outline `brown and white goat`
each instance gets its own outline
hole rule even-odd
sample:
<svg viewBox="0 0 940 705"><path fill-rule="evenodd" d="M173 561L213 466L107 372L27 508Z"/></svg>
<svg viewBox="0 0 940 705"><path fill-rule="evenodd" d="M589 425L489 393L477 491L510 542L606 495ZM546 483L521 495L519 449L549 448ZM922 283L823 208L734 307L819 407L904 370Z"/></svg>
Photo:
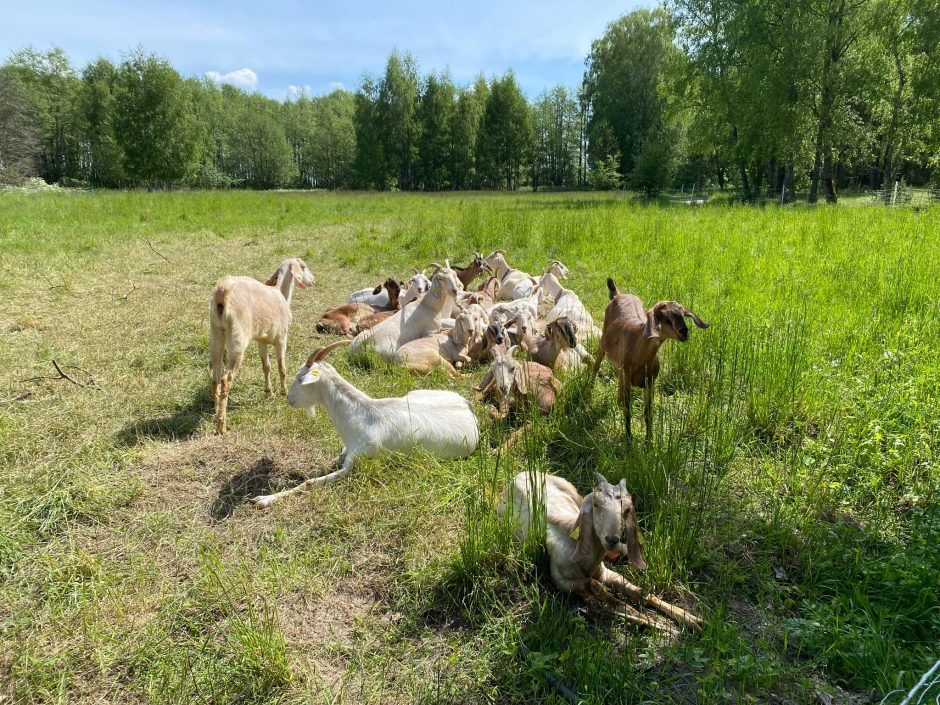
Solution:
<svg viewBox="0 0 940 705"><path fill-rule="evenodd" d="M661 301L646 310L642 301L634 295L621 294L612 278L607 279L610 301L605 311L605 318L597 356L591 374L590 389L605 356L618 371L619 383L618 399L624 414L627 440L632 438L631 417L632 387L644 388L644 411L647 439L652 436L652 398L654 385L660 369L658 354L660 346L669 339L685 342L689 339L689 331L684 319L690 317L697 327L704 329L710 326L696 314L675 301Z"/></svg>
<svg viewBox="0 0 940 705"><path fill-rule="evenodd" d="M360 321L378 312L387 311L391 313L400 308L399 296L403 282L395 277L390 277L371 293L378 295L383 288L388 296L388 305L383 306L364 303L356 303L348 304L326 311L316 325L316 330L321 333L334 333L348 336L352 336L357 333Z"/></svg>
<svg viewBox="0 0 940 705"><path fill-rule="evenodd" d="M605 558L613 560L625 553L636 570L645 570L647 566L643 558L635 509L624 479L613 485L600 473L596 473L594 491L582 498L573 485L563 478L543 473L522 471L507 486L497 510L500 516L510 515L515 526L515 537L520 543L543 526L553 582L559 590L577 594L586 600L598 598L634 625L676 632L674 625L654 615L643 614L613 595L607 589L650 607L695 630L701 630L702 620L684 609L666 602L628 581L619 573L608 568L604 563Z"/></svg>
<svg viewBox="0 0 940 705"><path fill-rule="evenodd" d="M286 366L285 361L287 338L291 320L290 305L294 283L303 288L313 285L314 279L306 264L301 259L293 258L284 261L265 284L249 277L225 277L218 282L212 296L209 313L210 323L210 350L217 433L225 434L227 421L227 403L233 380L241 364L245 352L251 341L257 341L263 369L266 394L271 394L270 367L268 348L271 344L275 347L282 390L286 393ZM228 369L223 373L223 357L227 347L228 351Z"/></svg>

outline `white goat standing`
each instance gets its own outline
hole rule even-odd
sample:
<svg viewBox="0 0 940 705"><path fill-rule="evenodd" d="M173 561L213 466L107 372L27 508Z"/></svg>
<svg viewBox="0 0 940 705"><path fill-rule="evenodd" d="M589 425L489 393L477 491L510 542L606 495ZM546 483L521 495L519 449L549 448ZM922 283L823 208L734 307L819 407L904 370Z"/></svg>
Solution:
<svg viewBox="0 0 940 705"><path fill-rule="evenodd" d="M352 470L358 457L371 457L383 451L409 451L416 445L440 458L461 458L473 453L479 441L479 428L471 402L454 392L439 390L415 390L400 398L373 399L341 377L332 365L322 361L328 352L349 341L340 341L314 351L299 371L288 394L288 401L292 407L307 409L311 414L316 405L323 405L345 446L334 462L340 469L323 476L312 478L291 489L269 495L255 497L252 501L259 507L266 508L282 497L344 476Z"/></svg>
<svg viewBox="0 0 940 705"><path fill-rule="evenodd" d="M432 265L437 268L432 276L431 288L420 300L406 306L374 327L359 333L352 342L351 351L359 350L371 342L379 356L393 361L396 351L405 343L440 332L442 319L449 316L456 298L463 288L450 266Z"/></svg>
<svg viewBox="0 0 940 705"><path fill-rule="evenodd" d="M519 521L514 534L521 543L532 532L539 531L537 517L544 517L546 547L548 551L553 581L560 590L577 594L586 599L598 597L633 624L675 632L674 626L657 617L644 615L609 593L607 588L654 608L697 631L703 624L700 618L645 591L604 565L605 557L613 559L625 554L636 569L645 570L634 505L624 480L613 486L601 473L595 473L596 488L583 499L573 485L562 477L524 471L517 474L507 487L497 510L501 517L512 507L512 518Z"/></svg>
<svg viewBox="0 0 940 705"><path fill-rule="evenodd" d="M250 277L225 277L216 284L210 307L210 350L217 433L225 434L227 421L227 403L233 380L241 364L245 351L252 340L257 341L263 369L266 394L271 394L270 368L268 345L275 345L282 390L286 392L286 369L285 358L288 333L292 317L290 307L294 283L303 288L314 285L314 279L306 264L298 258L284 260L273 275L264 284ZM226 347L228 351L227 369L223 375L223 357Z"/></svg>

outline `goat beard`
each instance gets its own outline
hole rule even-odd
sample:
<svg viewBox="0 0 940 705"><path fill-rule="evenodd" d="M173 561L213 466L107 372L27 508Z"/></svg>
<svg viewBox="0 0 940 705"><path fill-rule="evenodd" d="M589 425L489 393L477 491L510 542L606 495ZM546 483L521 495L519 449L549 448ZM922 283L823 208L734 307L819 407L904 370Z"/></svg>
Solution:
<svg viewBox="0 0 940 705"><path fill-rule="evenodd" d="M315 417L316 415L317 409L316 411L316 406L309 406L311 407L306 407L304 408L304 412L307 416L311 417Z"/></svg>

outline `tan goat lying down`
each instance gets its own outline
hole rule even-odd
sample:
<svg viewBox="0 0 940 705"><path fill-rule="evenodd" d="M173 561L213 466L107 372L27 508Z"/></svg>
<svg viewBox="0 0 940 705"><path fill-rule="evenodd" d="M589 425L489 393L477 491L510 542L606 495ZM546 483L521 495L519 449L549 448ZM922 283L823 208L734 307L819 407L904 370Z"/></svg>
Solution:
<svg viewBox="0 0 940 705"><path fill-rule="evenodd" d="M521 543L537 526L533 516L545 516L546 540L553 581L560 590L577 594L587 600L597 597L633 624L674 632L676 627L656 615L643 614L609 593L608 589L656 609L682 624L697 630L701 629L702 619L645 591L604 565L605 557L616 558L625 553L636 570L645 570L635 511L624 480L613 486L601 473L594 473L597 484L592 493L582 498L573 485L563 478L545 473L524 471L517 474L507 487L497 512L502 516L512 507L512 516L519 521L514 534Z"/></svg>

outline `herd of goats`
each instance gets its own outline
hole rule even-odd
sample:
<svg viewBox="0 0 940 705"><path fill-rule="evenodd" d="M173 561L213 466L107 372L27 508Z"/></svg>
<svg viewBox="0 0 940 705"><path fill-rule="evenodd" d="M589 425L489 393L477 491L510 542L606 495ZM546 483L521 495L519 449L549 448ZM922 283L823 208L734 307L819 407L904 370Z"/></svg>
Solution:
<svg viewBox="0 0 940 705"><path fill-rule="evenodd" d="M524 412L549 414L562 385L553 372L586 364L592 365L591 385L605 356L619 374L619 400L630 439L632 388L643 388L647 437L651 434L653 386L659 371L658 348L666 340L688 341L687 317L699 328L709 327L699 316L675 301L661 301L647 309L638 297L620 293L612 279L607 280L610 299L600 331L576 293L562 286L570 271L561 261L553 261L539 278L510 266L499 249L485 258L477 252L467 268L434 263L405 282L393 276L377 287L354 292L346 305L325 312L316 329L346 337L313 351L287 390L285 358L293 288L313 286L314 277L302 259L287 259L265 283L249 277L223 277L216 286L210 306L210 349L217 432L226 433L228 395L248 345L257 340L267 394L271 393L269 346L275 347L281 384L290 405L313 414L316 406L323 406L345 445L329 473L309 479L292 489L253 498L255 505L265 508L287 495L349 474L357 459L386 451L407 452L417 446L439 458L463 458L475 452L481 434L471 401L451 390L416 390L397 398L373 399L346 380L324 358L337 347L348 344L351 354L373 353L419 374L440 367L452 375L471 365L489 365L476 393L492 403L488 411L495 420ZM674 632L674 624L652 613L641 613L611 593L616 593L656 609L690 628L701 629L702 619L641 589L604 565L625 556L637 570L645 570L634 505L624 479L614 485L598 472L594 491L584 497L563 477L523 471L513 477L497 510L518 519L516 537L521 541L544 520L552 578L559 590L599 599L633 624ZM596 360L583 346L585 339L600 337ZM475 290L472 283L483 274L487 277ZM521 428L502 445L510 446ZM520 348L527 360L515 359Z"/></svg>

